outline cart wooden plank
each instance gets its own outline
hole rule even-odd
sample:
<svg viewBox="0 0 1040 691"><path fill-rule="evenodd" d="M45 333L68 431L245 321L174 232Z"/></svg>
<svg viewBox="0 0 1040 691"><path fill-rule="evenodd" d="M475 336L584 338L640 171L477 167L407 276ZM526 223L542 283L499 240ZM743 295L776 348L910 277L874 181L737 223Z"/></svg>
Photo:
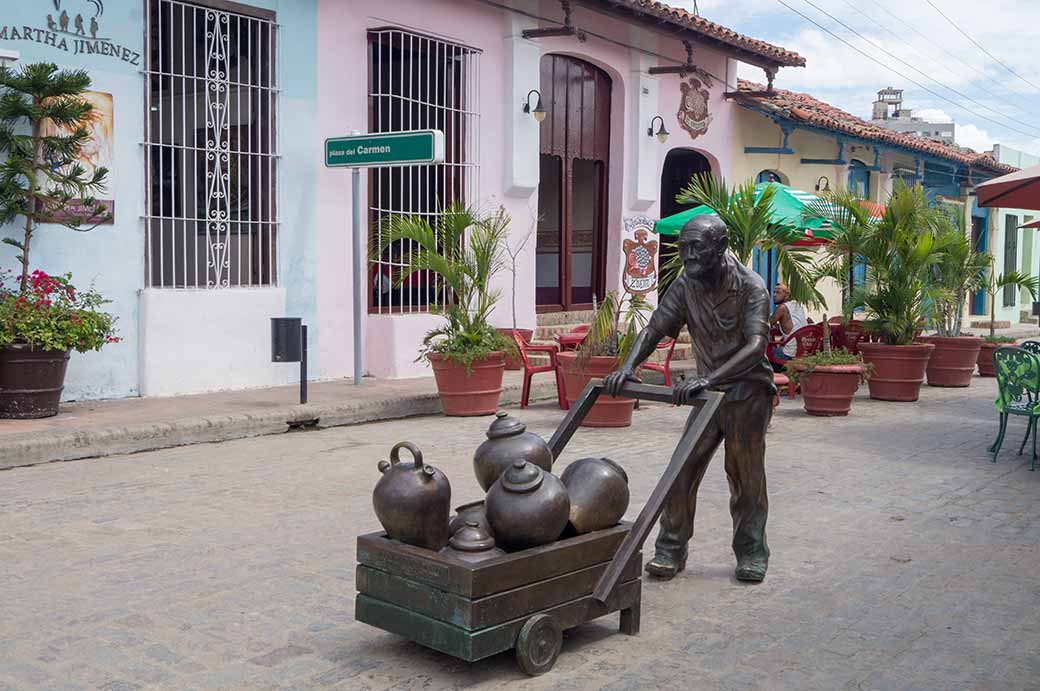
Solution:
<svg viewBox="0 0 1040 691"><path fill-rule="evenodd" d="M518 634L528 617L524 616L501 624L474 631L470 631L370 596L359 594L355 602L355 619L403 637L425 646L470 662L476 661L513 648ZM540 612L555 617L565 630L619 610L626 610L638 606L641 593L641 580L634 580L617 586L606 603L602 603L589 596L576 599Z"/></svg>
<svg viewBox="0 0 1040 691"><path fill-rule="evenodd" d="M388 539L383 532L359 536L357 543L357 561L374 569L426 584L443 591L475 599L534 583L611 560L632 525L624 522L616 526L476 563L463 562L441 554Z"/></svg>
<svg viewBox="0 0 1040 691"><path fill-rule="evenodd" d="M357 566L356 585L358 592L469 630L474 630L501 623L564 603L579 597L589 596L610 562L604 563L584 569L474 600L438 589L416 581L361 565ZM642 566L642 553L632 557L620 580L627 581L639 578Z"/></svg>

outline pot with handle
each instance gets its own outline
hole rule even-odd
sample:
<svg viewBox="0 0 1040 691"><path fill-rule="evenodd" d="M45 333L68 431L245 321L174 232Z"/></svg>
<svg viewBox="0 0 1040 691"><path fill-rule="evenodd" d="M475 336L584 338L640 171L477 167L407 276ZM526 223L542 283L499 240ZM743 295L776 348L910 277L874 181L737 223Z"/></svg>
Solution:
<svg viewBox="0 0 1040 691"><path fill-rule="evenodd" d="M378 466L382 475L373 492L373 503L376 514L388 537L404 543L432 550L440 550L448 543L451 494L450 484L444 473L430 465L424 464L421 450L410 442L400 442L392 448L389 461L381 461ZM407 449L413 458L411 463L400 462L400 449Z"/></svg>

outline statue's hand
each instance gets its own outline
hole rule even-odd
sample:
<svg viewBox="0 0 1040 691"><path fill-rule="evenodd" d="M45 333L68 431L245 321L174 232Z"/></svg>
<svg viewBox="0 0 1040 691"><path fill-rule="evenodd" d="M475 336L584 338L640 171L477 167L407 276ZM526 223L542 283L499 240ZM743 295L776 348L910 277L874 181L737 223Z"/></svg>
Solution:
<svg viewBox="0 0 1040 691"><path fill-rule="evenodd" d="M626 382L640 382L631 369L623 368L611 373L604 378L605 393L612 397L617 397L620 393Z"/></svg>
<svg viewBox="0 0 1040 691"><path fill-rule="evenodd" d="M701 377L685 380L674 386L672 398L675 405L688 404L700 393L708 388L709 384L708 379Z"/></svg>

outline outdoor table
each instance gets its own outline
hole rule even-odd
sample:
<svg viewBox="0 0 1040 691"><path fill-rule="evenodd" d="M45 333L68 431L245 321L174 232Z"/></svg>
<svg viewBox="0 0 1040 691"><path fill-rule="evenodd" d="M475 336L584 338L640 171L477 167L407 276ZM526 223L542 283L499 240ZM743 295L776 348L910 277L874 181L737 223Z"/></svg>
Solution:
<svg viewBox="0 0 1040 691"><path fill-rule="evenodd" d="M578 333L569 333L556 335L555 339L560 346L561 350L568 351L576 350L586 338L587 334L586 332L580 332Z"/></svg>

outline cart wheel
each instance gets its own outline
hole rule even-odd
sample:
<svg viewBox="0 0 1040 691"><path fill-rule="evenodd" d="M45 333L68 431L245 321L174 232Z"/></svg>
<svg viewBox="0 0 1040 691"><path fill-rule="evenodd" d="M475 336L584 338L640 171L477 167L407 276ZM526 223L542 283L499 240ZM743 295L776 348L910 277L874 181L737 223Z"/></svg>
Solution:
<svg viewBox="0 0 1040 691"><path fill-rule="evenodd" d="M562 646L562 630L556 618L545 614L536 614L526 621L519 634L516 644L516 654L519 667L528 675L535 676L547 672L554 666Z"/></svg>

